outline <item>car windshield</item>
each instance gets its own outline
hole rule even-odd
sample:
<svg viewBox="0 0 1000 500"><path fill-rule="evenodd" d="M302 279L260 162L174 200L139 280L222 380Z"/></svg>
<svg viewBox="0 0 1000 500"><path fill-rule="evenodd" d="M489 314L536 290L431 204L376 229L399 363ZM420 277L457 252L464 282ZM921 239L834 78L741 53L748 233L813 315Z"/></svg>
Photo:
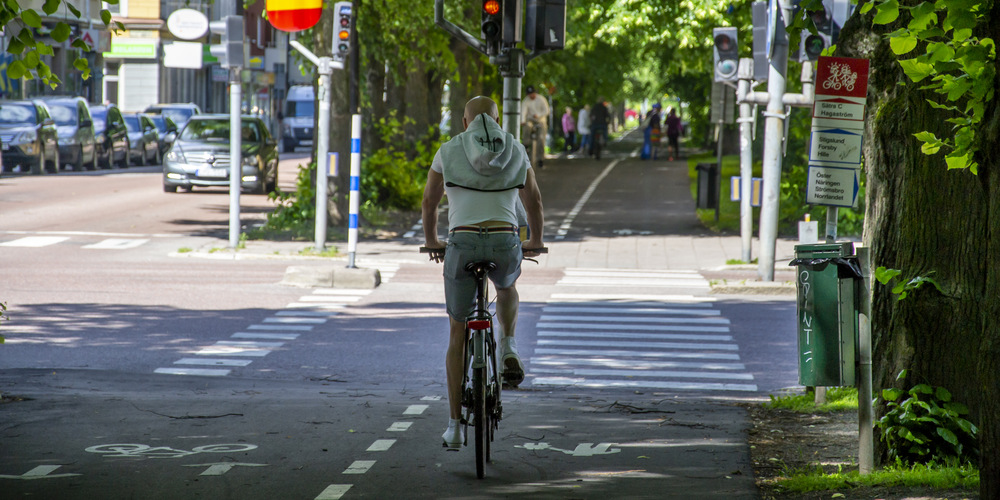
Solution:
<svg viewBox="0 0 1000 500"><path fill-rule="evenodd" d="M230 138L229 120L191 120L184 129L181 135L181 140L194 141L225 142L229 142ZM245 121L242 124L242 142L261 142L261 135L258 124Z"/></svg>
<svg viewBox="0 0 1000 500"><path fill-rule="evenodd" d="M180 124L185 123L190 120L194 113L193 109L181 108L170 108L166 109L162 109L159 113L163 116L171 118L174 122Z"/></svg>
<svg viewBox="0 0 1000 500"><path fill-rule="evenodd" d="M51 104L50 107L51 115L57 125L64 126L71 126L77 124L77 110L75 106L71 106L55 104Z"/></svg>
<svg viewBox="0 0 1000 500"><path fill-rule="evenodd" d="M29 104L12 104L8 103L0 106L0 124L9 126L12 125L32 125L36 123L36 117L34 107Z"/></svg>
<svg viewBox="0 0 1000 500"><path fill-rule="evenodd" d="M310 117L314 116L314 105L313 101L309 100L307 101L288 101L287 106L287 117Z"/></svg>
<svg viewBox="0 0 1000 500"><path fill-rule="evenodd" d="M134 115L129 116L123 116L126 127L129 132L138 132L142 131L139 120L138 116Z"/></svg>
<svg viewBox="0 0 1000 500"><path fill-rule="evenodd" d="M150 117L157 129L160 134L163 134L167 132L167 126L166 121L163 116L159 115L150 115Z"/></svg>
<svg viewBox="0 0 1000 500"><path fill-rule="evenodd" d="M99 108L92 108L90 109L93 122L94 122L95 133L103 132L106 128L106 124L107 108L97 107Z"/></svg>

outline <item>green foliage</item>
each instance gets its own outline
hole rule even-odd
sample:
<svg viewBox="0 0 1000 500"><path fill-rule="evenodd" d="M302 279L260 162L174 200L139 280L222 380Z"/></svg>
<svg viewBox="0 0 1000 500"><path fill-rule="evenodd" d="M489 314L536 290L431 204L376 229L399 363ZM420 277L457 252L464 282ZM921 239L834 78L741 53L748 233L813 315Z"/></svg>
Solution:
<svg viewBox="0 0 1000 500"><path fill-rule="evenodd" d="M892 293L897 294L897 300L902 300L906 298L908 293L920 288L926 283L933 285L939 292L944 293L941 287L935 280L929 276L935 272L927 272L927 276L917 276L908 280L900 280L892 287ZM887 285L901 275L902 271L895 269L888 269L880 265L875 272L875 277L877 281L883 285Z"/></svg>
<svg viewBox="0 0 1000 500"><path fill-rule="evenodd" d="M785 478L778 479L777 483L782 491L803 493L807 492L837 490L849 490L861 487L878 487L882 488L905 487L927 487L944 490L961 489L976 491L979 486L979 471L973 466L949 467L942 467L923 465L914 465L909 467L893 466L864 475L856 471L823 474L822 468L804 471L795 471ZM822 498L831 498L825 494Z"/></svg>
<svg viewBox="0 0 1000 500"><path fill-rule="evenodd" d="M433 126L425 136L415 141L407 141L404 134L404 125L413 121L406 116L401 123L393 110L388 117L379 119L375 127L386 147L374 151L362 161L361 194L366 204L371 203L381 208L412 210L419 208L428 170L441 141Z"/></svg>
<svg viewBox="0 0 1000 500"><path fill-rule="evenodd" d="M944 0L922 2L912 6L900 6L897 0L881 0L865 3L861 9L862 14L876 8L873 24L895 24L905 10L909 15L907 24L887 35L890 46L906 76L915 84L925 81L923 89L931 90L940 96L939 100L927 100L931 106L946 113L948 123L952 124L953 137L940 138L926 130L913 135L922 142L922 152L928 155L937 154L943 147L947 152L945 159L948 169L967 169L974 174L978 174L978 164L974 158L984 138L980 128L986 105L994 97L996 72L996 49L993 39L973 36L978 27L989 21L990 0ZM915 50L919 53L909 58Z"/></svg>
<svg viewBox="0 0 1000 500"><path fill-rule="evenodd" d="M902 465L923 464L941 464L952 466L976 463L979 455L977 438L978 428L962 416L970 413L966 405L952 401L952 394L943 387L932 387L927 384L916 384L907 391L894 388L884 389L880 395L887 403L888 411L875 425L882 431L881 438L888 448L889 458ZM904 380L907 373L904 369L897 378L897 382Z"/></svg>
<svg viewBox="0 0 1000 500"><path fill-rule="evenodd" d="M9 0L0 3L0 26L8 32L7 52L16 57L6 69L8 77L13 80L24 78L40 78L44 84L56 89L61 81L44 61L43 56L54 56L54 51L50 45L42 41L36 41L33 29L42 28L42 15L33 9L23 9L17 2ZM74 68L81 72L84 80L89 79L91 75L89 63L81 54L94 50L80 39L72 40L70 46L81 52L73 61ZM66 0L45 0L41 11L49 17L65 6L76 19L81 19L82 12ZM69 24L59 21L49 33L53 41L61 44L68 41L72 31ZM100 11L100 17L106 26L111 26L111 14L106 8ZM115 23L115 29L125 29L121 23ZM108 4L118 4L120 0L109 0Z"/></svg>
<svg viewBox="0 0 1000 500"><path fill-rule="evenodd" d="M316 163L312 162L307 166L300 165L296 181L296 189L294 193L272 192L267 197L272 201L278 202L275 210L268 214L266 223L258 230L253 231L250 237L259 237L270 232L276 232L291 233L293 238L307 238L314 229L316 212L315 207L315 184L313 180L316 170Z"/></svg>
<svg viewBox="0 0 1000 500"><path fill-rule="evenodd" d="M827 389L826 402L818 406L815 403L815 395L814 391L808 391L803 394L795 394L777 397L769 394L770 402L762 404L767 408L776 409L785 409L800 413L813 413L817 412L824 413L853 410L858 410L858 393L855 387L832 387Z"/></svg>

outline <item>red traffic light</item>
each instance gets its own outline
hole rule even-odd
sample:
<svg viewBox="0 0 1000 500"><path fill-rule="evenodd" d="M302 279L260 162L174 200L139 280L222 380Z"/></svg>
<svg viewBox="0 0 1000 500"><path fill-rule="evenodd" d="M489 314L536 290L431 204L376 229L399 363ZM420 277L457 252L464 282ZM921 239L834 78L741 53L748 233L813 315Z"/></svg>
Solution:
<svg viewBox="0 0 1000 500"><path fill-rule="evenodd" d="M721 51L727 51L732 49L734 44L733 39L729 36L725 34L719 34L714 38L714 42L717 49Z"/></svg>
<svg viewBox="0 0 1000 500"><path fill-rule="evenodd" d="M495 15L499 13L501 8L500 0L486 0L483 4L483 10L486 14L491 15Z"/></svg>

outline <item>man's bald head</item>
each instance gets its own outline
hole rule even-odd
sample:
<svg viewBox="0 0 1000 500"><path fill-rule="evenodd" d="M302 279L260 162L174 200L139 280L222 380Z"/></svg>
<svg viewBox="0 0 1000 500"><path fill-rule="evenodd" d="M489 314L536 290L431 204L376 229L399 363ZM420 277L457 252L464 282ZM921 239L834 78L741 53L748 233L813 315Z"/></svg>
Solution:
<svg viewBox="0 0 1000 500"><path fill-rule="evenodd" d="M483 96L478 96L469 100L466 105L463 120L465 127L481 114L485 113L499 123L499 116L497 104L491 98Z"/></svg>

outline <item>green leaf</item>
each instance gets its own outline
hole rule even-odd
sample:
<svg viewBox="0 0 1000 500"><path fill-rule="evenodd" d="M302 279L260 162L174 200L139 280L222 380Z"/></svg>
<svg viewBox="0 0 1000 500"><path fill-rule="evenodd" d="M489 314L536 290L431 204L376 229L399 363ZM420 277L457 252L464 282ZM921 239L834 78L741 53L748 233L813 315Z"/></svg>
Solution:
<svg viewBox="0 0 1000 500"><path fill-rule="evenodd" d="M911 388L909 392L912 394L933 394L933 389L930 385L926 384L919 384Z"/></svg>
<svg viewBox="0 0 1000 500"><path fill-rule="evenodd" d="M897 55L905 54L913 50L917 44L917 38L908 32L906 33L908 34L891 37L889 40L891 50Z"/></svg>
<svg viewBox="0 0 1000 500"><path fill-rule="evenodd" d="M931 64L946 61L952 61L955 56L955 50L951 45L941 42L929 43L926 51L929 56L927 62Z"/></svg>
<svg viewBox="0 0 1000 500"><path fill-rule="evenodd" d="M109 10L104 9L100 12L100 16L102 21L106 26L110 24L112 19L112 15Z"/></svg>
<svg viewBox="0 0 1000 500"><path fill-rule="evenodd" d="M957 436L953 432L946 428L942 427L938 427L936 430L938 435L942 437L946 441L951 444L955 446L959 446L959 442Z"/></svg>
<svg viewBox="0 0 1000 500"><path fill-rule="evenodd" d="M860 8L860 12L862 15L867 13L868 12L873 8L874 4L873 2L867 2Z"/></svg>
<svg viewBox="0 0 1000 500"><path fill-rule="evenodd" d="M930 2L922 2L922 3L910 9L911 19L907 27L911 30L918 31L925 30L929 26L937 23L937 18L935 6Z"/></svg>
<svg viewBox="0 0 1000 500"><path fill-rule="evenodd" d="M51 33L51 36L56 42L61 43L65 42L69 37L71 33L71 29L69 25L63 22L59 22L56 26Z"/></svg>
<svg viewBox="0 0 1000 500"><path fill-rule="evenodd" d="M32 9L25 9L21 14L21 18L25 25L36 29L41 27L42 25L41 17Z"/></svg>
<svg viewBox="0 0 1000 500"><path fill-rule="evenodd" d="M896 20L899 16L899 5L897 0L888 0L876 6L877 13L873 20L873 24L887 24Z"/></svg>
<svg viewBox="0 0 1000 500"><path fill-rule="evenodd" d="M37 51L28 51L22 60L26 68L30 69L34 69L38 66L40 61L38 55Z"/></svg>
<svg viewBox="0 0 1000 500"><path fill-rule="evenodd" d="M76 69L80 71L85 71L89 70L89 64L85 58L78 58L74 60L73 64Z"/></svg>
<svg viewBox="0 0 1000 500"><path fill-rule="evenodd" d="M886 388L888 389L883 389L882 394L883 399L890 401L894 401L898 399L905 394L902 390L894 388Z"/></svg>
<svg viewBox="0 0 1000 500"><path fill-rule="evenodd" d="M44 44L36 44L35 49L39 55L44 55L53 56L54 52L52 46Z"/></svg>
<svg viewBox="0 0 1000 500"><path fill-rule="evenodd" d="M965 169L970 167L971 161L970 154L959 156L953 156L955 154L949 155L945 158L948 170L957 169Z"/></svg>
<svg viewBox="0 0 1000 500"><path fill-rule="evenodd" d="M21 54L24 50L25 46L23 42L16 38L12 38L8 43L7 52L14 55Z"/></svg>
<svg viewBox="0 0 1000 500"><path fill-rule="evenodd" d="M46 0L44 4L42 9L46 14L51 16L55 13L62 2L62 0Z"/></svg>
<svg viewBox="0 0 1000 500"><path fill-rule="evenodd" d="M900 371L896 378L896 381L901 381L905 379L908 374L908 370L905 369Z"/></svg>
<svg viewBox="0 0 1000 500"><path fill-rule="evenodd" d="M947 402L951 401L952 397L951 393L946 389L942 387L937 387L935 391L935 396L939 401L943 402Z"/></svg>
<svg viewBox="0 0 1000 500"><path fill-rule="evenodd" d="M71 4L67 2L64 3L67 7L76 18L81 18L82 14L78 9Z"/></svg>
<svg viewBox="0 0 1000 500"><path fill-rule="evenodd" d="M93 51L93 47L91 47L85 42L81 39L77 39L70 45L85 52Z"/></svg>
<svg viewBox="0 0 1000 500"><path fill-rule="evenodd" d="M885 285L894 278L900 275L902 271L895 269L888 269L884 267L880 266L876 269L875 276L876 278L881 284Z"/></svg>
<svg viewBox="0 0 1000 500"><path fill-rule="evenodd" d="M931 75L934 74L934 67L931 65L921 61L917 58L901 60L899 62L905 74L914 82L918 82Z"/></svg>
<svg viewBox="0 0 1000 500"><path fill-rule="evenodd" d="M14 80L22 78L27 74L27 69L21 60L16 60L11 62L7 69L8 78Z"/></svg>

